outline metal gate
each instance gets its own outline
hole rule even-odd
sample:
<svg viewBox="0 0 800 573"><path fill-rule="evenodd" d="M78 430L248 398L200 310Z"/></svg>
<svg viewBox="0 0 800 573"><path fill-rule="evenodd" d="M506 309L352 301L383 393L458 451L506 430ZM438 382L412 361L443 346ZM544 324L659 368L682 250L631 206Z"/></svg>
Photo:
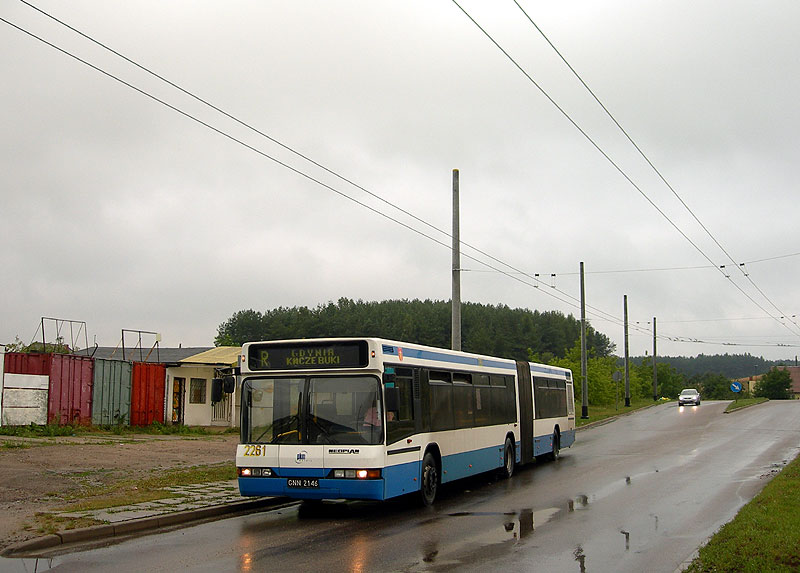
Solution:
<svg viewBox="0 0 800 573"><path fill-rule="evenodd" d="M231 398L232 394L224 393L221 401L212 405L212 418L211 425L227 426L231 426Z"/></svg>

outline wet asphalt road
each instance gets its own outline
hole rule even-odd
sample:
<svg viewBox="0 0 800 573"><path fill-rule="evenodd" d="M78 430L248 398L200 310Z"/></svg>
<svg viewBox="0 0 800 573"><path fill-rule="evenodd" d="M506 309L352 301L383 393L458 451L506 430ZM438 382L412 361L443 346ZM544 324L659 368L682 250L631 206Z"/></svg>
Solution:
<svg viewBox="0 0 800 573"><path fill-rule="evenodd" d="M140 538L108 547L26 563L2 560L0 571L46 570L67 571L358 571L494 571L509 570L547 572L672 572L762 488L767 478L800 451L800 401L769 403L724 416L725 402L705 402L699 407L678 408L674 403L660 405L578 433L577 443L553 463L537 463L522 469L510 480L498 481L485 477L448 486L433 508L420 508L408 499L382 504L353 502L324 504L321 508L294 506Z"/></svg>

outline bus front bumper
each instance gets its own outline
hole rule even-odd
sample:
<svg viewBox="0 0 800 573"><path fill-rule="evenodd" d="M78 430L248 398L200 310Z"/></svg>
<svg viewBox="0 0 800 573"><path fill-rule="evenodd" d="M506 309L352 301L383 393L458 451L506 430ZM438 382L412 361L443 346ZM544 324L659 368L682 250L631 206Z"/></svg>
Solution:
<svg viewBox="0 0 800 573"><path fill-rule="evenodd" d="M296 478L278 477L238 477L238 483L241 496L283 496L298 499L347 499L384 500L384 479L335 479L321 478L314 480L300 480Z"/></svg>

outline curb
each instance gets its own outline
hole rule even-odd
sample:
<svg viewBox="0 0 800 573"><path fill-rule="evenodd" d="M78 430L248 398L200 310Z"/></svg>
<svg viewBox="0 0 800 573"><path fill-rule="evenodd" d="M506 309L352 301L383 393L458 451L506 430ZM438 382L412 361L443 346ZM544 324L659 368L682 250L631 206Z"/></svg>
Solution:
<svg viewBox="0 0 800 573"><path fill-rule="evenodd" d="M755 403L740 407L730 411L724 411L723 414L731 414L742 410L761 405L767 403L771 400L766 400L763 402Z"/></svg>
<svg viewBox="0 0 800 573"><path fill-rule="evenodd" d="M661 403L656 403L631 410L623 411L603 419L594 421L580 426L575 427L576 432L582 430L612 422L621 417L627 416L635 413L641 411L662 405L667 402L663 402Z"/></svg>
<svg viewBox="0 0 800 573"><path fill-rule="evenodd" d="M170 527L197 521L214 519L239 514L244 514L262 509L275 507L290 502L289 498L279 497L269 497L220 505L156 516L147 517L111 524L105 524L63 531L24 541L8 547L0 553L1 557L11 557L34 556L33 552L50 549L64 545L131 535L166 527Z"/></svg>

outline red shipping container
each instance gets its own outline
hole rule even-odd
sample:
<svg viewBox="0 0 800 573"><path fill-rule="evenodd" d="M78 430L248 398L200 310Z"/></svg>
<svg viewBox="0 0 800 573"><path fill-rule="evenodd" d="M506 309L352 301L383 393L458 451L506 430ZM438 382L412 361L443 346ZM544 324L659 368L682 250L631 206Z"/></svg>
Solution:
<svg viewBox="0 0 800 573"><path fill-rule="evenodd" d="M54 354L51 362L48 407L48 422L52 424L65 425L72 424L91 425L91 416L93 373L94 360L90 357Z"/></svg>
<svg viewBox="0 0 800 573"><path fill-rule="evenodd" d="M52 354L6 353L4 361L4 372L10 374L42 375L49 376L51 368Z"/></svg>
<svg viewBox="0 0 800 573"><path fill-rule="evenodd" d="M166 381L166 366L162 364L152 363L134 362L132 370L131 415L131 425L138 426L144 426L155 422L164 423L165 415L164 408Z"/></svg>

